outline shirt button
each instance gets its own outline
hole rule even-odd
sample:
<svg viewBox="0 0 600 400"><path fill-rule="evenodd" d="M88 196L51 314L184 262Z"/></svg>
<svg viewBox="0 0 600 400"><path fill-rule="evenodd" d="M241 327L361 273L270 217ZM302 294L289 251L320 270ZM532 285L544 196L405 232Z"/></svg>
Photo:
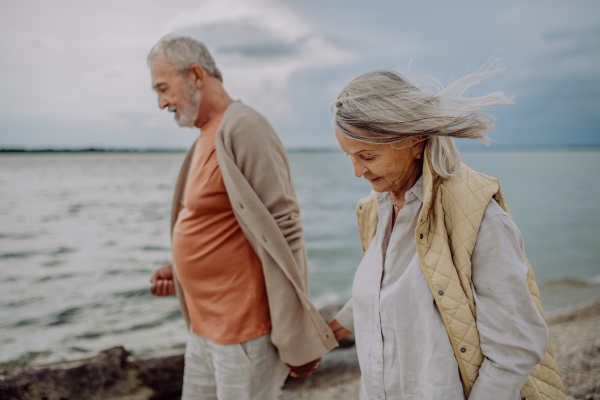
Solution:
<svg viewBox="0 0 600 400"><path fill-rule="evenodd" d="M380 392L378 391L375 392L375 397L378 398L382 397L381 396Z"/></svg>
<svg viewBox="0 0 600 400"><path fill-rule="evenodd" d="M378 363L380 363L380 358L378 357L376 357L376 363L380 364Z"/></svg>

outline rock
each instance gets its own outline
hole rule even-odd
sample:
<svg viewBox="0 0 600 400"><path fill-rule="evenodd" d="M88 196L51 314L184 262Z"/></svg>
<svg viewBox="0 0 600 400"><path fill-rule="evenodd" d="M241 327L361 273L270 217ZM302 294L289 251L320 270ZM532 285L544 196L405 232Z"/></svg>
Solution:
<svg viewBox="0 0 600 400"><path fill-rule="evenodd" d="M178 399L181 394L184 360L183 355L145 359L132 358L127 350L122 347L116 347L101 352L95 357L74 361L61 362L43 365L29 365L0 369L0 399L5 400L33 399L50 400L98 400L102 399L127 400L165 400ZM342 382L359 374L358 364L353 336L340 341L340 348L324 357L321 366L310 379L289 379L286 385L286 390L293 390L303 387L315 387L327 382ZM321 313L326 320L331 320L343 305L335 305L322 309Z"/></svg>
<svg viewBox="0 0 600 400"><path fill-rule="evenodd" d="M97 356L89 359L36 366L23 366L0 370L0 398L8 400L33 399L53 400L96 399L134 400L143 399L171 399L180 394L183 374L183 356L177 356L161 358L130 360L128 352L122 347L116 347L102 352Z"/></svg>

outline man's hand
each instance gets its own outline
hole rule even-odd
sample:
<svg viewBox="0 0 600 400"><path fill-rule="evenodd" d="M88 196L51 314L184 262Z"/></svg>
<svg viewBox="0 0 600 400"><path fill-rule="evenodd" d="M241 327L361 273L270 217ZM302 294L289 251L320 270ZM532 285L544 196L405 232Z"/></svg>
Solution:
<svg viewBox="0 0 600 400"><path fill-rule="evenodd" d="M300 376L305 378L309 378L313 372L317 369L321 362L321 358L310 362L301 366L292 366L286 363L286 366L292 377L296 377Z"/></svg>
<svg viewBox="0 0 600 400"><path fill-rule="evenodd" d="M152 286L151 286L150 290L153 295L160 296L164 296L175 295L176 293L173 277L173 267L171 263L164 265L157 270L153 275L151 279Z"/></svg>

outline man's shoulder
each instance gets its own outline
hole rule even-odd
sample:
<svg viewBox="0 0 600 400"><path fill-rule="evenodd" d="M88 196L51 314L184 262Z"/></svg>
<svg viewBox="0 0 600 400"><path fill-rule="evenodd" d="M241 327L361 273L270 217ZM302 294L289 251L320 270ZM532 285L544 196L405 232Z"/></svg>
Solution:
<svg viewBox="0 0 600 400"><path fill-rule="evenodd" d="M242 103L241 101L236 101L230 105L224 117L226 124L227 125L232 127L237 126L240 124L249 125L255 124L262 125L268 125L270 128L270 125L265 117L257 111L251 107Z"/></svg>
<svg viewBox="0 0 600 400"><path fill-rule="evenodd" d="M229 106L224 116L218 131L217 135L226 148L231 149L239 154L240 151L248 151L251 147L253 152L266 148L271 149L276 148L278 152L284 150L279 138L272 127L264 116L252 108L238 101L236 101Z"/></svg>

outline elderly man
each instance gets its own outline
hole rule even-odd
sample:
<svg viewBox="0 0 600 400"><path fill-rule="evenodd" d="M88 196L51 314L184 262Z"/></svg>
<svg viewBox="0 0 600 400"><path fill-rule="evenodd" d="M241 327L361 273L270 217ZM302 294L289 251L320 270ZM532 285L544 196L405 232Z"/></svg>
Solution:
<svg viewBox="0 0 600 400"><path fill-rule="evenodd" d="M232 101L222 86L222 76L204 45L191 38L167 35L154 46L148 57L154 88L158 95L159 107L173 112L178 125L199 128L202 132L185 159L176 186L171 218L173 263L163 266L153 275L151 293L160 296L178 294L182 311L190 331L185 357L183 399L275 399L289 371L295 376L309 376L323 354L337 346L335 337L309 300L309 286L306 255L298 206L284 149L272 128L264 117L239 101Z"/></svg>

